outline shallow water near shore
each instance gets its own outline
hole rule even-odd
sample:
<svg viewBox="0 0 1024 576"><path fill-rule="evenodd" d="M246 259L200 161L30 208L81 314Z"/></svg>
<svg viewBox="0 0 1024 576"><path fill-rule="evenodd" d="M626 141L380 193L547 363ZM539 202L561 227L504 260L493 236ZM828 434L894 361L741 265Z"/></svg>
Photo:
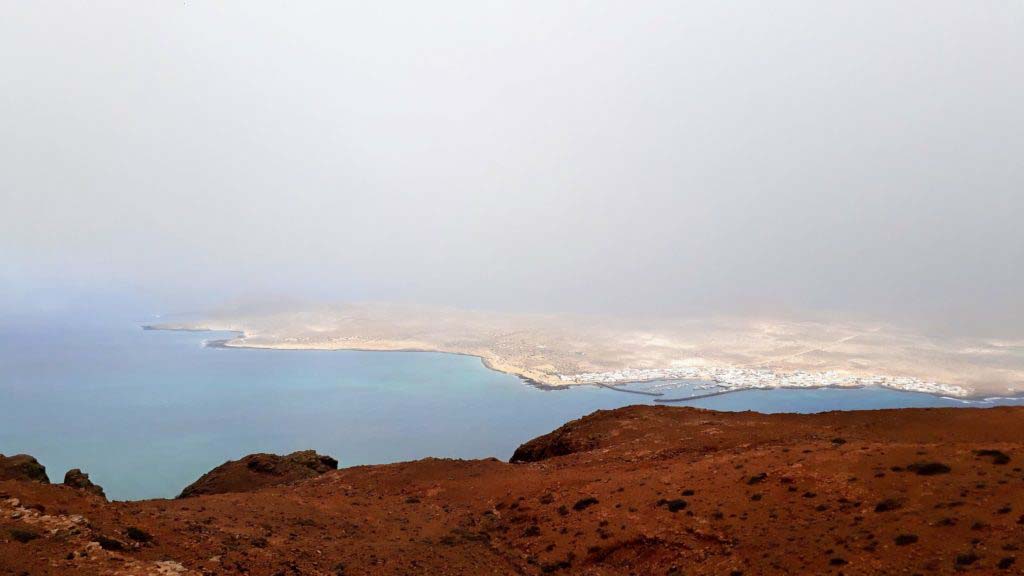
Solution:
<svg viewBox="0 0 1024 576"><path fill-rule="evenodd" d="M203 342L231 336L223 333L143 331L139 325L152 319L80 322L62 321L6 322L0 329L0 454L30 453L45 465L52 482L59 482L68 468L82 468L114 499L171 497L212 467L252 452L284 453L309 448L338 457L343 466L401 461L427 457L508 458L519 444L597 409L653 403L656 397L591 386L552 391L535 388L515 377L486 369L478 358L436 353L328 351L288 351L209 348ZM765 412L812 412L829 410L969 405L954 399L873 388L846 390L835 389L743 391L678 404L721 410L753 410ZM624 388L665 393L662 399L708 392L703 383L644 383Z"/></svg>

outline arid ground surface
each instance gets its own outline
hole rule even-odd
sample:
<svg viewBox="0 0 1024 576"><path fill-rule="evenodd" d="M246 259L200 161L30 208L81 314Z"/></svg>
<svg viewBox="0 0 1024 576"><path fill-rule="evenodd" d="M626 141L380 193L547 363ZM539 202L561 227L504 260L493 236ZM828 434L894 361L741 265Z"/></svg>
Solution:
<svg viewBox="0 0 1024 576"><path fill-rule="evenodd" d="M551 386L600 381L619 382L632 380L620 372L627 369L647 371L645 378L682 369L760 371L782 375L805 371L811 384L830 385L845 377L908 379L905 383L889 382L891 387L957 396L1015 395L1024 392L1024 340L932 338L880 323L734 318L657 318L635 319L513 314L386 304L350 304L336 306L302 307L267 314L241 310L212 315L198 322L157 324L165 328L209 328L242 331L244 336L228 341L228 346L292 349L428 350L480 356L489 367ZM743 388L751 376L740 374L737 380ZM787 383L768 379L769 386Z"/></svg>
<svg viewBox="0 0 1024 576"><path fill-rule="evenodd" d="M1022 573L1024 561L1024 408L886 410L798 415L713 412L689 408L637 406L592 414L521 446L512 462L426 459L414 462L333 470L333 461L307 452L281 457L258 455L224 465L202 479L195 496L173 500L110 502L86 490L25 480L0 480L0 574L249 574L256 575L465 574L879 574ZM280 473L281 486L245 478ZM30 472L22 460L7 477ZM315 471L296 474L299 465Z"/></svg>

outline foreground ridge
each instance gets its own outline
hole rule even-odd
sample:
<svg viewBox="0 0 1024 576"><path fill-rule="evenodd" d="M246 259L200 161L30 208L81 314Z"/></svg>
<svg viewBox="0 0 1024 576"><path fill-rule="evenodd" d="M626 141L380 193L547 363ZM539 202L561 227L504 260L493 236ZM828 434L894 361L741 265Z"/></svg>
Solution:
<svg viewBox="0 0 1024 576"><path fill-rule="evenodd" d="M1024 536L1024 408L878 410L801 415L715 412L690 408L635 406L591 414L520 446L512 461L427 459L413 462L332 470L331 459L309 452L284 457L257 455L230 464L254 462L279 466L289 458L317 469L304 477L277 476L284 484L248 486L240 475L213 493L183 499L109 503L90 491L26 480L0 480L0 574L307 574L311 575L378 574L732 574L1021 573Z"/></svg>

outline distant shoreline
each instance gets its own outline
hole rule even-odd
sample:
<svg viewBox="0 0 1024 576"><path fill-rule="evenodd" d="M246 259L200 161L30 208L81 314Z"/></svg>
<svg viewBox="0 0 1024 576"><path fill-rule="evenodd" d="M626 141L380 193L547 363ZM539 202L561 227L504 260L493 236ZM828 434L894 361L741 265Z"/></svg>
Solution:
<svg viewBox="0 0 1024 576"><path fill-rule="evenodd" d="M624 380L620 382L573 382L550 384L516 371L514 367L496 364L486 357L471 353L412 347L377 348L367 347L316 347L259 345L243 342L247 335L243 330L223 328L205 328L190 326L165 326L146 324L140 327L146 331L209 332L224 332L234 334L234 338L204 341L204 347L229 349L325 351L393 352L438 353L478 358L485 367L493 371L514 376L530 386L547 391L564 390L577 386L592 386L606 388L614 391L655 397L654 403L671 403L684 402L750 390L798 389L805 390L828 389L862 389L869 386L861 385L779 386L767 387L730 387L708 393L676 398L661 398L662 393L622 389L621 385L673 380L665 379ZM995 400L1024 401L1024 394L996 396L989 394L969 393L962 396L951 396L947 393L913 390L881 385L870 386L908 393L918 393L968 403L991 403Z"/></svg>
<svg viewBox="0 0 1024 576"><path fill-rule="evenodd" d="M203 346L211 348L291 351L320 351L324 352L339 351L374 352L397 352L446 354L476 358L480 360L483 366L490 370L500 373L515 376L525 383L536 388L547 391L566 390L578 384L566 384L552 385L519 373L499 369L486 358L482 356L467 353L423 348L389 348L385 349L353 347L335 348L297 347L266 346L243 343L233 343L245 338L246 334L243 330L210 328L182 327L171 326L165 327L147 324L140 327L145 331L165 331L198 333L205 332L225 332L235 334L234 338L203 341Z"/></svg>
<svg viewBox="0 0 1024 576"><path fill-rule="evenodd" d="M179 327L161 327L158 325L144 324L140 326L143 331L164 331L187 332L197 333L208 332L229 332L244 335L244 332L237 330L224 330L209 328Z"/></svg>

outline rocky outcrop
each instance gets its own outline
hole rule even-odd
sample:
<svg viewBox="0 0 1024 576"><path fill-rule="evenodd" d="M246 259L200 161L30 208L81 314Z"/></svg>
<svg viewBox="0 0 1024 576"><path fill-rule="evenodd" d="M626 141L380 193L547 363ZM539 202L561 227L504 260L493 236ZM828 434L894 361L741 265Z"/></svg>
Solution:
<svg viewBox="0 0 1024 576"><path fill-rule="evenodd" d="M21 454L10 456L5 456L0 453L0 480L15 480L30 481L48 484L49 480L44 466L37 461L34 457L26 454Z"/></svg>
<svg viewBox="0 0 1024 576"><path fill-rule="evenodd" d="M104 491L102 487L92 482L88 474L83 472L79 469L75 468L68 471L65 475L63 484L70 487L88 492L106 499Z"/></svg>
<svg viewBox="0 0 1024 576"><path fill-rule="evenodd" d="M253 454L236 461L229 461L215 468L184 489L178 498L185 498L203 495L239 492L248 492L275 485L288 483L317 476L331 470L337 469L338 461L332 457L318 454L312 450L296 452L285 456L262 453Z"/></svg>
<svg viewBox="0 0 1024 576"><path fill-rule="evenodd" d="M559 456L563 456L592 449L598 445L595 438L578 433L572 423L570 423L546 435L534 439L518 447L514 453L510 461L514 463L523 462L535 462Z"/></svg>
<svg viewBox="0 0 1024 576"><path fill-rule="evenodd" d="M665 414L664 407L646 407L642 410L634 409L639 407L628 407L618 410L599 410L582 418L568 422L552 432L533 439L518 447L509 461L513 463L532 462L594 450L635 436L636 432L655 427L661 423L650 422L646 425L623 426L624 422L643 420L659 420L658 416Z"/></svg>
<svg viewBox="0 0 1024 576"><path fill-rule="evenodd" d="M322 474L331 470L336 470L338 466L338 461L333 457L326 455L321 455L312 450L305 450L292 453L283 458L286 462L303 466L312 470L318 474Z"/></svg>

